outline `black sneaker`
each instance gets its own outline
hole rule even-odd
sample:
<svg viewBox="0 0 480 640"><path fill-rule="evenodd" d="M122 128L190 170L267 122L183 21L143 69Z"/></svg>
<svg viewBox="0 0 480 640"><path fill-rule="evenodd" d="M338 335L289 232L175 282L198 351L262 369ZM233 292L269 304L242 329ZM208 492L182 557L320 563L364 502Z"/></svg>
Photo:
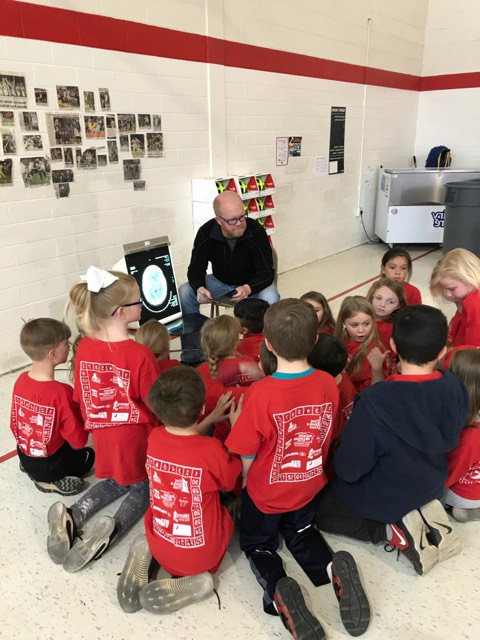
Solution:
<svg viewBox="0 0 480 640"><path fill-rule="evenodd" d="M445 560L459 553L461 549L461 544L448 517L448 515L439 500L434 500L419 509L420 514L427 528L427 538L431 544L438 548L440 561Z"/></svg>
<svg viewBox="0 0 480 640"><path fill-rule="evenodd" d="M78 534L71 510L65 506L62 502L58 501L49 507L48 516L49 533L47 540L47 550L50 557L55 564L62 564L73 545L75 539Z"/></svg>
<svg viewBox="0 0 480 640"><path fill-rule="evenodd" d="M310 612L305 603L301 588L295 580L289 577L283 577L277 583L274 597L277 610L281 618L284 625L296 640L324 640L326 636L324 629L316 617Z"/></svg>
<svg viewBox="0 0 480 640"><path fill-rule="evenodd" d="M76 495L84 490L84 482L82 478L71 476L67 476L65 477L53 482L45 482L33 481L38 490L45 493L57 493L65 496Z"/></svg>
<svg viewBox="0 0 480 640"><path fill-rule="evenodd" d="M332 584L339 603L341 619L345 628L349 634L355 637L362 635L367 630L370 620L370 608L367 597L363 588L355 561L351 554L345 551L339 551L334 554L332 560Z"/></svg>
<svg viewBox="0 0 480 640"><path fill-rule="evenodd" d="M391 525L393 533L393 537L386 547L390 546L398 549L409 559L418 575L425 575L439 560L439 555L437 547L431 544L427 537L428 530L418 510L414 509L403 517L403 518L393 525Z"/></svg>

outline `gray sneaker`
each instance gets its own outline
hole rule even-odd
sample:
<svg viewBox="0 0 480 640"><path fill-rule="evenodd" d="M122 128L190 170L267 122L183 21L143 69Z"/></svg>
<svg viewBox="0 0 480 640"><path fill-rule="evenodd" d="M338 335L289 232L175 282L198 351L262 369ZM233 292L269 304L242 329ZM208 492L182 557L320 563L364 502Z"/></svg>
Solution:
<svg viewBox="0 0 480 640"><path fill-rule="evenodd" d="M145 535L143 534L136 537L131 546L122 572L117 585L117 598L120 605L123 610L128 613L136 612L142 608L139 598L140 590L148 584L149 570L152 560L152 558Z"/></svg>
<svg viewBox="0 0 480 640"><path fill-rule="evenodd" d="M115 529L115 521L112 517L106 516L101 516L95 523L95 524L88 534L84 534L83 539L77 539L65 558L63 565L64 569L70 573L76 572L80 570L92 560L97 559L103 554L108 547Z"/></svg>
<svg viewBox="0 0 480 640"><path fill-rule="evenodd" d="M55 564L63 564L66 557L72 546L77 533L71 510L66 507L62 502L58 501L49 507L48 516L49 533L47 540L47 550L50 557Z"/></svg>
<svg viewBox="0 0 480 640"><path fill-rule="evenodd" d="M163 579L154 581L150 583L141 590L139 596L140 602L143 608L148 611L157 614L166 614L173 613L186 606L205 599L214 592L213 580L210 573L206 572L201 574L174 579Z"/></svg>
<svg viewBox="0 0 480 640"><path fill-rule="evenodd" d="M439 554L439 561L443 561L459 553L461 549L461 544L459 539L454 530L453 524L449 520L447 513L439 500L434 500L419 509L419 511L428 529L427 537L430 542L438 548Z"/></svg>
<svg viewBox="0 0 480 640"><path fill-rule="evenodd" d="M84 487L84 482L82 478L71 476L67 476L56 481L50 482L44 482L34 481L36 488L40 491L46 493L56 493L67 496L75 495L83 491Z"/></svg>

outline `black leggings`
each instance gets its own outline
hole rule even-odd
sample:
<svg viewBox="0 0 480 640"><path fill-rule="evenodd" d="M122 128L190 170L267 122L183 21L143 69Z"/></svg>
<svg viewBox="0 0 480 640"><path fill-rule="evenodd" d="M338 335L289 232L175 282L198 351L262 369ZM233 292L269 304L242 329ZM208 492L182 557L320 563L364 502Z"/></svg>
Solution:
<svg viewBox="0 0 480 640"><path fill-rule="evenodd" d="M54 482L68 476L81 477L88 473L94 464L95 456L93 449L88 447L80 449L73 449L66 441L55 453L48 457L43 457L39 458L28 456L18 448L17 449L19 460L23 468L29 475L34 480L38 482Z"/></svg>

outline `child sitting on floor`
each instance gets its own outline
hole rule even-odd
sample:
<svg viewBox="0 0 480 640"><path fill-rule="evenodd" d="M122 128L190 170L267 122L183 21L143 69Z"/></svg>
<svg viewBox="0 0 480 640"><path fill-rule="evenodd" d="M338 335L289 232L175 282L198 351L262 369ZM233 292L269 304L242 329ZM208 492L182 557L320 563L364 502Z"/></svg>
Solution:
<svg viewBox="0 0 480 640"><path fill-rule="evenodd" d="M21 348L32 361L31 371L20 374L13 389L10 426L16 441L21 470L26 472L40 491L58 493L62 495L76 495L84 489L83 477L92 468L95 458L93 449L85 447L88 437L78 405L73 400L73 390L71 386L55 380L55 367L68 361L70 329L65 323L51 318L39 318L28 322L21 329L20 340Z"/></svg>
<svg viewBox="0 0 480 640"><path fill-rule="evenodd" d="M231 491L242 471L239 457L230 455L216 439L205 437L200 429L197 421L205 402L205 385L199 373L190 367L180 366L161 374L152 387L148 396L148 404L164 427L155 428L149 437L146 468L150 484L150 507L144 517L146 536L141 535L133 543L118 585L117 594L120 605L126 612L134 612L142 607L148 611L159 614L171 613L186 605L204 598L213 593L213 575L219 568L233 533L233 522L226 508L220 504L219 490ZM153 556L161 567L177 579L162 579L148 583L150 564Z"/></svg>
<svg viewBox="0 0 480 640"><path fill-rule="evenodd" d="M408 281L412 273L412 260L409 252L401 248L391 248L383 255L381 263L381 276L395 281L400 283L403 287L408 305L416 305L422 303L422 298L419 289L413 285Z"/></svg>
<svg viewBox="0 0 480 640"><path fill-rule="evenodd" d="M313 307L317 316L318 324L318 333L322 333L333 334L335 330L335 321L330 307L326 298L321 292L311 291L304 294L300 297L300 300L305 301Z"/></svg>
<svg viewBox="0 0 480 640"><path fill-rule="evenodd" d="M137 343L145 345L151 349L157 361L157 366L159 373L176 366L181 363L175 359L170 359L170 336L165 326L161 323L155 320L149 320L138 329L135 335L135 339Z"/></svg>
<svg viewBox="0 0 480 640"><path fill-rule="evenodd" d="M449 468L449 474L442 502L452 508L452 515L457 521L464 522L475 520L480 520L480 349L458 351L453 356L449 369L466 385L470 405L466 425L461 432L459 445L448 454Z"/></svg>
<svg viewBox="0 0 480 640"><path fill-rule="evenodd" d="M468 399L464 385L451 372L434 370L436 363L444 356L447 333L447 321L442 312L432 307L419 305L400 309L394 320L392 348L400 356L401 372L367 389L357 396L352 414L342 434L340 445L334 454L336 477L320 495L318 507L317 524L321 530L375 543L387 541L390 546L403 552L419 575L425 574L439 561L449 558L460 550L459 542L440 502L448 472L447 453L457 445L461 429L466 421Z"/></svg>
<svg viewBox="0 0 480 640"><path fill-rule="evenodd" d="M264 315L269 306L268 302L260 299L250 298L246 298L236 304L234 308L234 315L239 321L241 325L241 333L243 337L239 343L237 349L240 354L249 356L253 358L258 362L259 358L260 346L264 340L263 331Z"/></svg>
<svg viewBox="0 0 480 640"><path fill-rule="evenodd" d="M352 296L344 298L337 319L335 335L344 341L348 352L348 362L346 371L358 393L376 382L384 379L387 367L386 360L388 354L382 346L378 336L373 308L366 298L359 296Z"/></svg>

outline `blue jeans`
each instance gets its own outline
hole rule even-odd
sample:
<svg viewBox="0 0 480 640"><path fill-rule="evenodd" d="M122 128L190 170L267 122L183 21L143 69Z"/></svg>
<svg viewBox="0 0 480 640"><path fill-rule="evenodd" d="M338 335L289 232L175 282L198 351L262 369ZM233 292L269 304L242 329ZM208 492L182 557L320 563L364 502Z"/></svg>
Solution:
<svg viewBox="0 0 480 640"><path fill-rule="evenodd" d="M181 360L184 362L191 362L199 360L200 340L200 330L190 334L181 336L182 350ZM183 315L199 313L199 303L197 300L197 295L188 282L180 286L179 293ZM225 295L240 285L225 284L212 275L207 273L206 278L206 287L210 292L214 301ZM273 283L259 292L250 296L250 297L264 300L270 304L277 302L281 298L275 283Z"/></svg>

